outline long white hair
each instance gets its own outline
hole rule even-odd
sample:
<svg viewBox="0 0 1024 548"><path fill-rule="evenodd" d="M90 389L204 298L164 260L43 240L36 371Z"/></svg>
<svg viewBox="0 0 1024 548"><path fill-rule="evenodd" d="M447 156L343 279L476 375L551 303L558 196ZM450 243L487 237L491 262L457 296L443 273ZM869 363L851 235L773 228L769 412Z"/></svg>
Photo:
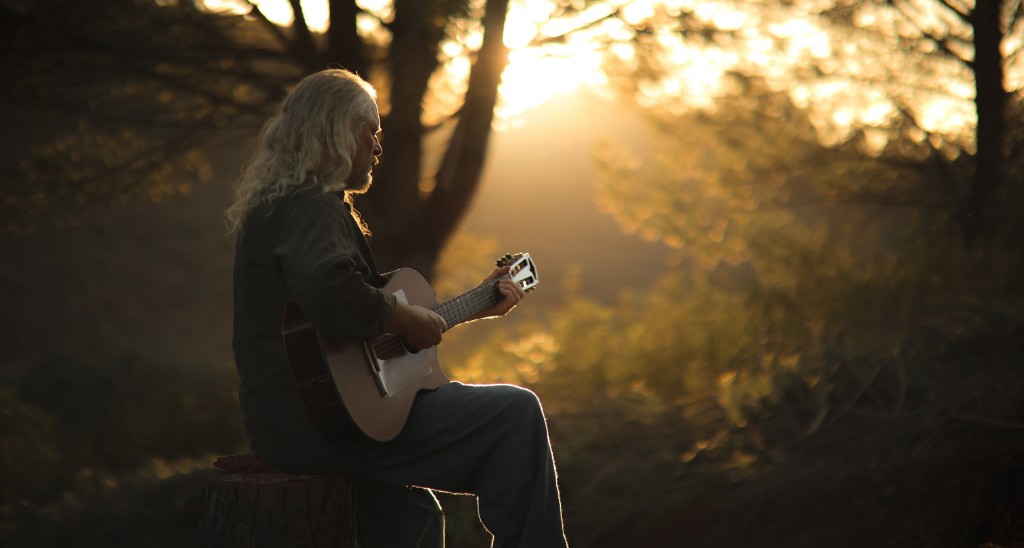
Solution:
<svg viewBox="0 0 1024 548"><path fill-rule="evenodd" d="M300 185L319 185L326 193L347 190L345 179L351 170L353 157L356 153L355 131L368 119L377 95L374 88L359 76L346 70L330 69L307 76L288 93L275 113L265 124L260 132L257 149L236 184L234 202L225 213L229 234L239 230L246 216L261 202L271 203Z"/></svg>

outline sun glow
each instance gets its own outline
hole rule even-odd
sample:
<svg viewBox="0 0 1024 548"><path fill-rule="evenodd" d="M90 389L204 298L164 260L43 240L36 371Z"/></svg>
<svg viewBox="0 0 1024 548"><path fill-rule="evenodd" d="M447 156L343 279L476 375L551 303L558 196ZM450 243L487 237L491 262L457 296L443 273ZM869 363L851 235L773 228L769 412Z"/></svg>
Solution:
<svg viewBox="0 0 1024 548"><path fill-rule="evenodd" d="M504 72L499 90L501 101L496 113L499 118L508 119L539 105L557 95L575 93L583 84L600 85L606 81L601 70L601 55L594 51L582 51L560 55L550 55L536 49L525 48L511 51L509 57L509 63Z"/></svg>
<svg viewBox="0 0 1024 548"><path fill-rule="evenodd" d="M766 12L754 5L720 0L612 0L580 2L578 11L565 12L552 0L510 0L503 37L510 54L499 89L500 98L496 113L496 128L517 124L523 113L558 95L576 94L583 88L607 90L609 79L604 70L607 59L631 68L644 61L637 54L637 29L644 30L662 52L659 78L638 83L636 100L644 105L678 109L711 107L719 96L730 91L727 72L760 74L772 88L787 91L799 105L822 111L813 113L839 140L856 125L884 126L894 113L886 97L858 94L861 88L841 76L847 72L861 77L873 67L861 64L853 44L837 40L813 17L793 11ZM471 26L458 38L441 42L444 72L435 75L457 99L464 90L474 54L482 39L480 28ZM958 103L955 98L921 102L917 108L929 131L951 131L971 122L969 89ZM293 15L288 1L276 0L202 0L208 10L247 13L255 6L271 21L281 25L292 25ZM727 48L691 39L670 24L684 12L723 31L732 31L735 38ZM325 32L329 25L328 0L301 0L306 23L314 32ZM379 30L381 21L393 16L392 0L358 0L358 5L369 14L360 18L360 28L365 29L371 19ZM818 61L834 76L804 83L794 81L793 74ZM885 13L877 10L860 13L858 21L866 21Z"/></svg>
<svg viewBox="0 0 1024 548"><path fill-rule="evenodd" d="M565 26L574 24L572 20L553 20L550 15L554 5L548 0L513 0L509 6L503 39L510 49L509 63L503 75L500 91L501 101L496 113L499 119L508 119L539 105L555 95L572 93L585 84L600 84L605 82L601 67L601 56L590 42L570 39L556 47L530 48L530 43L538 36L560 34L566 30ZM302 0L301 4L307 25L314 32L325 32L329 25L328 0ZM252 0L253 4L272 22L285 26L293 24L292 8L286 0ZM448 44L446 54L453 58L446 66L453 79L464 80L468 74L470 61L462 48ZM224 11L232 13L249 13L251 6L244 0L203 0L204 7L212 11ZM380 13L388 10L388 0L361 0L358 5L369 12ZM580 17L597 17L604 14L585 11ZM469 39L480 42L478 36ZM601 6L598 11L610 9Z"/></svg>
<svg viewBox="0 0 1024 548"><path fill-rule="evenodd" d="M301 0L302 12L308 27L315 32L325 32L329 25L329 11L328 0ZM291 25L294 20L292 9L289 3L284 0L252 0L251 4L255 6L271 21L280 25ZM223 11L231 13L249 13L251 9L250 3L245 0L201 0L207 10L218 12Z"/></svg>

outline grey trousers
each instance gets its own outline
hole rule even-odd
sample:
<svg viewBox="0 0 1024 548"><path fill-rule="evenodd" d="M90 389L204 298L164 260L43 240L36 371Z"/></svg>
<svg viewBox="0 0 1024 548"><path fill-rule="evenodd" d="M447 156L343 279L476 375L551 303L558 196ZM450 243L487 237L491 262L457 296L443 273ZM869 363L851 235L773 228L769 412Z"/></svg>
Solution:
<svg viewBox="0 0 1024 548"><path fill-rule="evenodd" d="M406 426L397 438L386 443L368 442L348 451L337 472L357 476L365 492L359 498L362 542L369 548L435 547L443 545L443 523L435 497L424 489L407 489L411 486L457 493L470 493L478 496L481 521L494 536L494 548L566 548L555 469L544 413L534 392L510 385L466 385L454 382L432 391L422 391L417 397Z"/></svg>

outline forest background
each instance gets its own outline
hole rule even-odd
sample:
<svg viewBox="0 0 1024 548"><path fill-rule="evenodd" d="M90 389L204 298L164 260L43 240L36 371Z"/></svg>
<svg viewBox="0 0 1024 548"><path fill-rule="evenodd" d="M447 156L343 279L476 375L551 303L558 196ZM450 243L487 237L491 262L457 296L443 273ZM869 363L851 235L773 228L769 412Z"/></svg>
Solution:
<svg viewBox="0 0 1024 548"><path fill-rule="evenodd" d="M221 217L254 133L287 88L307 72L340 65L365 74L381 91L385 153L374 190L357 204L375 229L374 248L383 267L413 266L433 279L442 298L472 286L505 251L531 251L541 272L542 286L507 319L460 328L449 334L441 353L451 377L468 382L510 382L530 387L544 400L561 479L567 531L573 546L1015 546L1024 542L1024 305L1022 260L1024 8L1019 0L805 0L778 2L443 0L245 2L9 0L0 5L0 33L5 63L0 140L0 308L0 540L6 546L194 546L200 488L216 455L245 452L230 348L232 243ZM445 496L450 546L488 546L470 497Z"/></svg>

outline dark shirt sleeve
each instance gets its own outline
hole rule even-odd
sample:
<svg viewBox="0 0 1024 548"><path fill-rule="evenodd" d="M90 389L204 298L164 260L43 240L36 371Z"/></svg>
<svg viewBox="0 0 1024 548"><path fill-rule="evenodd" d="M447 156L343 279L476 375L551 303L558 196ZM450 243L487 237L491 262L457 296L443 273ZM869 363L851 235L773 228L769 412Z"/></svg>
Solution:
<svg viewBox="0 0 1024 548"><path fill-rule="evenodd" d="M284 274L289 292L304 314L316 328L334 339L368 339L381 334L386 319L395 305L395 296L372 286L366 282L370 275L366 260L360 260L359 248L355 238L363 238L362 234L353 231L353 224L345 221L344 215L350 215L338 198L329 194L300 196L281 204L281 232L272 253Z"/></svg>

